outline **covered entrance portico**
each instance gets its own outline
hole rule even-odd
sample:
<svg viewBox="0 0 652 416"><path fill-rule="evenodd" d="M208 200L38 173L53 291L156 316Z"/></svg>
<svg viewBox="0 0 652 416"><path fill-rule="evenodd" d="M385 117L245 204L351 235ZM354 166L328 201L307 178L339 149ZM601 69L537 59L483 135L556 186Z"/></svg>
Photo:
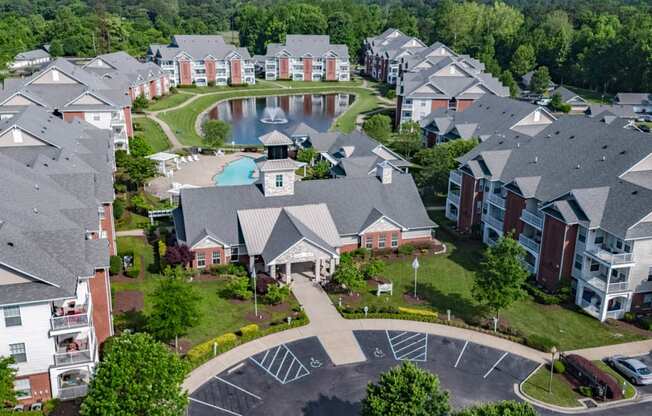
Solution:
<svg viewBox="0 0 652 416"><path fill-rule="evenodd" d="M587 282L578 278L576 292L576 304L581 307L586 312L603 322L607 319L622 319L626 311L630 309L632 299L631 292L613 289L611 289L606 293Z"/></svg>
<svg viewBox="0 0 652 416"><path fill-rule="evenodd" d="M272 278L281 279L286 283L291 283L293 273L298 273L304 276L319 282L323 279L329 277L334 273L336 265L339 263L339 255L334 251L332 252L315 244L308 240L304 239L293 245L280 255L267 261L263 256L264 263L263 268Z"/></svg>

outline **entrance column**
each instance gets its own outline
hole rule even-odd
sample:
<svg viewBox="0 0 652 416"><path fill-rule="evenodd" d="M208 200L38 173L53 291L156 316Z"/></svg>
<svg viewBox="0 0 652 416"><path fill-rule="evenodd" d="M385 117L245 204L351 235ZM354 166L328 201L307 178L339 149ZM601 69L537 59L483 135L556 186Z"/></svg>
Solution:
<svg viewBox="0 0 652 416"><path fill-rule="evenodd" d="M314 271L315 281L318 282L320 281L320 267L321 259L319 258L318 257L315 261L315 269Z"/></svg>
<svg viewBox="0 0 652 416"><path fill-rule="evenodd" d="M250 256L249 259L249 271L250 273L255 272L255 260L254 256Z"/></svg>
<svg viewBox="0 0 652 416"><path fill-rule="evenodd" d="M582 307L582 299L584 288L584 283L582 279L577 279L576 293L575 300L576 305Z"/></svg>
<svg viewBox="0 0 652 416"><path fill-rule="evenodd" d="M285 264L286 279L286 283L289 284L291 280L291 263L289 262Z"/></svg>
<svg viewBox="0 0 652 416"><path fill-rule="evenodd" d="M274 279L276 279L276 265L274 264L270 265L269 264L269 269L270 277Z"/></svg>
<svg viewBox="0 0 652 416"><path fill-rule="evenodd" d="M329 270L329 276L331 276L332 277L335 271L335 259L333 258L330 259Z"/></svg>
<svg viewBox="0 0 652 416"><path fill-rule="evenodd" d="M599 311L599 318L601 322L604 322L607 318L607 314L608 310L609 300L606 293L602 299L601 307Z"/></svg>

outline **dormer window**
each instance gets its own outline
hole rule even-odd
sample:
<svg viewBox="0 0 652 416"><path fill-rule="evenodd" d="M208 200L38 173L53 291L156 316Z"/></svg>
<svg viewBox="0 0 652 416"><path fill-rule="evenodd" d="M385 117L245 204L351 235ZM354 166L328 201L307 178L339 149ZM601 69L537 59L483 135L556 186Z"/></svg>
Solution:
<svg viewBox="0 0 652 416"><path fill-rule="evenodd" d="M283 187L283 175L281 174L275 176L275 185L278 189L279 188Z"/></svg>

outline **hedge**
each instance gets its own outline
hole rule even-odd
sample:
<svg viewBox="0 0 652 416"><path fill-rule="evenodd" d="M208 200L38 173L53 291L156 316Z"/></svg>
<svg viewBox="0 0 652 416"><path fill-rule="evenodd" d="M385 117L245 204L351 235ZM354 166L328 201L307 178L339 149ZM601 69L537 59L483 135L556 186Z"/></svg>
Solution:
<svg viewBox="0 0 652 416"><path fill-rule="evenodd" d="M606 392L605 396L614 400L618 400L623 398L622 390L617 381L609 374L587 359L577 354L571 354L561 357L566 365L566 374L568 374L583 384L591 384L588 386L595 390L598 387L606 388Z"/></svg>
<svg viewBox="0 0 652 416"><path fill-rule="evenodd" d="M557 346L556 341L548 337L542 335L538 335L534 334L526 337L525 342L526 345L544 352L551 352L552 348Z"/></svg>
<svg viewBox="0 0 652 416"><path fill-rule="evenodd" d="M110 259L110 275L117 275L121 273L123 264L122 259L120 256L111 256Z"/></svg>
<svg viewBox="0 0 652 416"><path fill-rule="evenodd" d="M239 333L243 336L250 336L254 334L259 331L260 327L256 324L250 324L240 328Z"/></svg>
<svg viewBox="0 0 652 416"><path fill-rule="evenodd" d="M423 309L419 309L403 307L398 307L399 312L404 313L415 315L428 316L436 318L438 317L438 313L436 312Z"/></svg>
<svg viewBox="0 0 652 416"><path fill-rule="evenodd" d="M125 273L128 277L134 278L138 278L140 274L141 266L141 257L138 255L134 255L133 258L133 266L128 269Z"/></svg>

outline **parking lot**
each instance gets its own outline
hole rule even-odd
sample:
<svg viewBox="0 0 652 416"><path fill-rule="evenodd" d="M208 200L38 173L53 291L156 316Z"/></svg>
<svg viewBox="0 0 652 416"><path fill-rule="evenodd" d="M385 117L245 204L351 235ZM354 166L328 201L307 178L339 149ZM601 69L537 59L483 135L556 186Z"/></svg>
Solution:
<svg viewBox="0 0 652 416"><path fill-rule="evenodd" d="M236 416L253 415L357 415L368 383L377 380L381 373L405 361L410 361L438 375L443 387L451 392L451 404L457 408L480 402L517 398L513 391L513 385L520 382L536 367L535 363L504 351L500 351L460 340L412 332L384 331L356 331L354 335L367 358L363 363L335 367L330 361L319 340L313 337L282 345L255 355L209 380L191 395L189 412L191 416L226 415Z"/></svg>
<svg viewBox="0 0 652 416"><path fill-rule="evenodd" d="M652 370L652 353L642 356L632 357L630 358L635 358L641 361L645 364ZM635 386L638 391L640 395L648 395L652 396L652 385L646 385L644 386Z"/></svg>

